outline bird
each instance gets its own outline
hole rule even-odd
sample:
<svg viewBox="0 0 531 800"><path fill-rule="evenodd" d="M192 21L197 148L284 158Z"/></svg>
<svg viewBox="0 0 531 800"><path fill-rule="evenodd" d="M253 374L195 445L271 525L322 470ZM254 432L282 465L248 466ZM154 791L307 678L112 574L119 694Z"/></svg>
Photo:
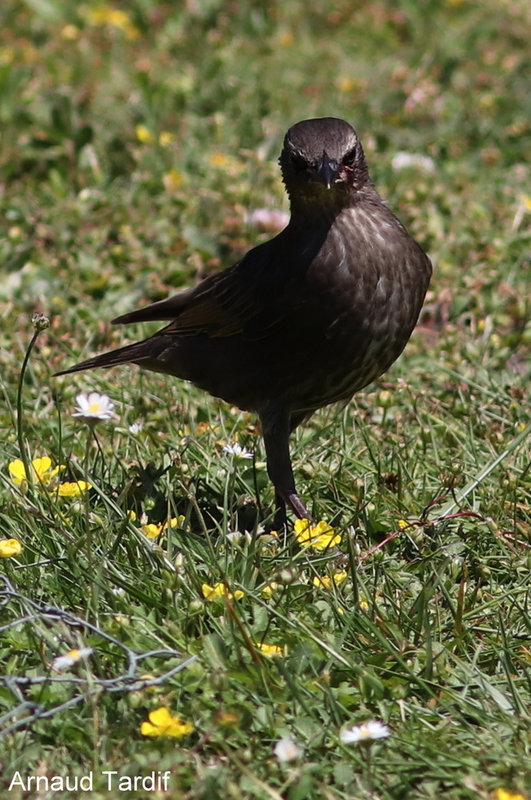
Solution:
<svg viewBox="0 0 531 800"><path fill-rule="evenodd" d="M276 494L275 529L287 523L287 508L301 519L312 519L296 488L289 447L290 435L319 408L351 399L354 394L381 376L401 354L418 320L433 269L429 258L379 195L370 176L362 144L354 128L342 118L324 117L303 120L291 126L285 135L279 164L290 207L289 222L275 237L253 248L236 264L209 275L192 288L112 319L113 325L161 321L170 323L147 338L96 356L55 374L64 375L87 369L133 363L145 369L187 380L214 396L258 416L265 448L268 474Z"/></svg>

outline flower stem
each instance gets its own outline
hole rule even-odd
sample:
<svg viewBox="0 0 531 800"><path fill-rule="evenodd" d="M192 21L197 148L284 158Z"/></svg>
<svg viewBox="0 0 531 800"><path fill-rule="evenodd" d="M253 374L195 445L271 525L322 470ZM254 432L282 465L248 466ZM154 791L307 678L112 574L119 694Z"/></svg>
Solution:
<svg viewBox="0 0 531 800"><path fill-rule="evenodd" d="M24 380L30 356L34 346L40 333L49 326L49 321L43 314L35 314L32 318L34 328L34 332L24 357L19 376L17 391L17 401L16 405L17 413L16 427L17 433L17 437L21 460L24 466L25 475L28 488L28 493L31 495L33 491L34 483L33 467L26 448L23 429L23 408L22 397Z"/></svg>

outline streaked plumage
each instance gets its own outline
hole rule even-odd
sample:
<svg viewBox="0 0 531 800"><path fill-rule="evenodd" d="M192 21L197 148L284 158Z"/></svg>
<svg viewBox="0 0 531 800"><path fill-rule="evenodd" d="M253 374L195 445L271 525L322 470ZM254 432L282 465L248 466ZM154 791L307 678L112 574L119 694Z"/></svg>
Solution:
<svg viewBox="0 0 531 800"><path fill-rule="evenodd" d="M146 340L94 357L58 374L133 362L144 368L186 379L227 402L257 413L261 421L270 477L276 490L280 521L286 502L300 518L309 514L296 492L289 453L289 433L321 406L347 399L387 370L405 347L417 320L432 273L429 259L379 197L369 176L361 144L353 128L342 119L324 118L302 121L288 130L279 162L291 207L290 223L277 237L249 251L239 263L202 281L199 285L160 302L116 318L113 322L169 321L168 325Z"/></svg>

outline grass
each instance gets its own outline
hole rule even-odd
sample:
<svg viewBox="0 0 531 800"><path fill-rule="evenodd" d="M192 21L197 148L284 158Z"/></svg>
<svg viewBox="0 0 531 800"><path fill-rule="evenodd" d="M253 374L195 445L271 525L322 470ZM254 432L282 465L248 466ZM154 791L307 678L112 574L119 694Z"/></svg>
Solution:
<svg viewBox="0 0 531 800"><path fill-rule="evenodd" d="M162 4L140 0L118 7L54 0L4 1L0 31L0 253L4 278L0 286L3 463L0 468L0 538L19 540L22 552L1 560L3 593L0 620L2 780L10 798L57 796L43 778L69 777L60 797L112 797L104 771L117 771L130 798L145 798L151 787L137 781L171 770L166 798L420 798L524 798L529 767L529 540L531 501L526 396L528 365L529 136L527 86L529 12L524 2L334 3ZM52 379L55 370L140 334L110 327L112 316L161 297L236 259L270 234L254 229L249 211L287 206L275 162L288 124L317 114L342 116L356 125L380 191L431 255L436 269L421 321L404 355L388 374L342 409L324 409L296 436L292 447L298 486L316 520L326 520L341 537L340 546L321 551L299 547L292 531L279 538L264 535L257 522L271 515L273 500L255 419L184 384L130 368ZM79 391L102 391L114 401L115 417L92 426L72 416ZM14 483L8 464L46 456L63 469L54 482ZM160 706L195 728L182 736L145 736L139 726ZM363 745L342 744L340 731L371 718L389 724L391 737ZM395 169L391 161L398 151L428 155L436 167ZM276 741L290 736L304 752L285 765L273 754ZM77 497L59 497L55 485L87 480L92 488ZM83 646L93 651L61 672L55 659ZM253 461L229 454L222 445L237 442L254 454ZM51 326L37 331L30 320L36 311L47 316ZM144 525L178 521L150 539ZM206 599L204 585L229 587L216 599ZM83 794L72 782L92 774L92 787ZM40 775L40 788L19 784Z"/></svg>

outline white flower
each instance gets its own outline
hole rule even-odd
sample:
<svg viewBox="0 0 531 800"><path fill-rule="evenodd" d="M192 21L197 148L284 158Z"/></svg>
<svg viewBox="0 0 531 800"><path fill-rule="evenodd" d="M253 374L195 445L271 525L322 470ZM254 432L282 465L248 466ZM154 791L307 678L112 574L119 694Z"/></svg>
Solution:
<svg viewBox="0 0 531 800"><path fill-rule="evenodd" d="M261 231L272 232L277 232L285 228L289 221L289 213L275 209L257 209L247 216L247 221L254 227Z"/></svg>
<svg viewBox="0 0 531 800"><path fill-rule="evenodd" d="M280 763L285 763L296 760L302 756L303 752L302 748L298 744L288 737L283 737L277 741L274 748L274 752L277 758Z"/></svg>
<svg viewBox="0 0 531 800"><path fill-rule="evenodd" d="M71 650L64 655L56 657L52 662L51 669L56 672L60 672L70 668L75 664L91 655L93 651L93 648L87 647L83 647L83 648Z"/></svg>
<svg viewBox="0 0 531 800"><path fill-rule="evenodd" d="M253 459L253 454L239 444L235 443L233 444L228 444L223 446L223 451L237 458L244 459Z"/></svg>
<svg viewBox="0 0 531 800"><path fill-rule="evenodd" d="M398 170L406 168L419 168L424 170L427 172L435 172L435 163L431 157L421 154L411 153L403 151L399 151L394 156L391 163L394 170Z"/></svg>
<svg viewBox="0 0 531 800"><path fill-rule="evenodd" d="M76 396L76 401L77 405L73 417L82 417L86 419L99 420L107 420L112 418L113 414L114 405L107 395L92 392L89 394L81 393Z"/></svg>
<svg viewBox="0 0 531 800"><path fill-rule="evenodd" d="M346 744L364 742L388 737L391 732L387 725L377 720L370 720L358 726L354 726L341 732L340 737L341 741Z"/></svg>
<svg viewBox="0 0 531 800"><path fill-rule="evenodd" d="M129 426L129 431L132 435L136 435L142 431L143 427L143 426L142 422L135 422L130 425Z"/></svg>

